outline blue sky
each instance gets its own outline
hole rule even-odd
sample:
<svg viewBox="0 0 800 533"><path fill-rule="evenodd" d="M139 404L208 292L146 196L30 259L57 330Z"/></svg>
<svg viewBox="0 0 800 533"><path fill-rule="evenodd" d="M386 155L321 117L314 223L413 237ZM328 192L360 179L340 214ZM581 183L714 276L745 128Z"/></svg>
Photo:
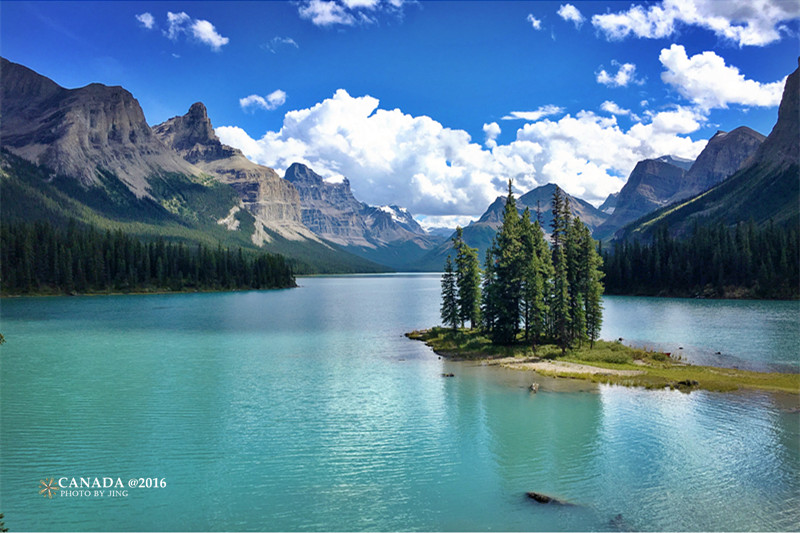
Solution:
<svg viewBox="0 0 800 533"><path fill-rule="evenodd" d="M668 154L694 158L714 132L747 125L767 135L775 122L784 78L798 66L800 2L775 0L665 0L654 2L411 2L400 0L303 0L292 2L2 2L0 9L0 53L72 89L93 82L124 86L138 99L151 126L186 111L193 102L203 101L222 141L242 149L249 158L282 171L294 161L303 161L329 179L348 177L359 199L372 204L394 203L408 207L426 224L462 222L479 216L512 177L519 193L552 181L595 204L621 187L637 160Z"/></svg>

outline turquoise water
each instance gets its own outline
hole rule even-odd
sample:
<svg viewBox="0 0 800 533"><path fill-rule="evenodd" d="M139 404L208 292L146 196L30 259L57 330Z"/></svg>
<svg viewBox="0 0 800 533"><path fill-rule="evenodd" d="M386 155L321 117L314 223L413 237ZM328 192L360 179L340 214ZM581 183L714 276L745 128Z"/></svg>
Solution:
<svg viewBox="0 0 800 533"><path fill-rule="evenodd" d="M721 394L639 390L536 378L542 385L538 395L527 392L532 374L440 360L422 344L402 337L405 331L438 323L438 275L392 275L301 279L299 289L268 292L23 299L3 300L1 330L8 341L0 350L0 509L10 530L797 530L800 523L800 419L795 398L763 394ZM731 352L729 356L764 363L797 364L797 316L797 307L774 302L738 307L725 302L695 302L707 317L731 312L746 339L788 335L788 352L763 351ZM608 297L604 336L669 343L664 318L652 332L640 322L622 323L658 310L659 300ZM166 487L127 489L127 496L40 496L38 481L46 477L159 478ZM700 354L719 350L715 331L680 338ZM524 497L531 489L574 502L575 506L540 505ZM664 301L670 316L682 301ZM681 332L688 329L677 316L670 320Z"/></svg>
<svg viewBox="0 0 800 533"><path fill-rule="evenodd" d="M674 354L680 354L693 363L743 368L760 371L800 372L800 301L732 300L708 300L669 298L609 296L604 299L604 325L601 337L608 339L624 338L626 343L655 347Z"/></svg>

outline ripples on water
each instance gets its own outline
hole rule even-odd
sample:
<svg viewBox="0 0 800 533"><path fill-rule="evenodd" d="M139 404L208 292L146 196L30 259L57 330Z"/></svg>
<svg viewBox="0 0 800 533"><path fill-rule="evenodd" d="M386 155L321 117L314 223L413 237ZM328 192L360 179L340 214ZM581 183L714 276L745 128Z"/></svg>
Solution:
<svg viewBox="0 0 800 533"><path fill-rule="evenodd" d="M789 412L776 396L645 391L604 386L591 393L570 392L568 385L545 383L537 396L526 391L531 375L439 360L420 343L405 339L401 333L438 322L438 277L415 276L303 279L299 290L256 293L4 300L1 328L8 341L0 353L0 508L11 530L794 530L800 522L800 464L798 414ZM168 488L132 491L127 499L45 499L36 493L39 478L61 476L166 477ZM576 507L542 506L524 497L531 489L577 503ZM441 372L454 372L456 378L442 379Z"/></svg>

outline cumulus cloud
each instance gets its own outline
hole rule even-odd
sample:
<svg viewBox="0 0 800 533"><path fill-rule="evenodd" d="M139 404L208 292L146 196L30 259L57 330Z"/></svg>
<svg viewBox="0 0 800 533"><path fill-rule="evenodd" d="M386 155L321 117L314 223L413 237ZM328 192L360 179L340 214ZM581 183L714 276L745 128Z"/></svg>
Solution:
<svg viewBox="0 0 800 533"><path fill-rule="evenodd" d="M263 48L269 51L274 54L278 53L282 49L292 47L299 50L299 46L295 40L290 37L283 37L277 36L272 38L269 42L262 45L262 49Z"/></svg>
<svg viewBox="0 0 800 533"><path fill-rule="evenodd" d="M568 192L592 201L598 201L621 188L636 163L641 160L667 154L694 159L705 145L707 141L694 141L686 135L699 129L702 117L692 110L683 108L653 114L649 123L636 123L626 131L619 126L615 117L601 117L591 112L581 111L574 116L568 115L555 122L548 119L525 125L517 134L517 141L526 141L542 146L541 156L534 162L538 171L538 180L543 183L550 181L556 182Z"/></svg>
<svg viewBox="0 0 800 533"><path fill-rule="evenodd" d="M497 146L496 138L498 137L501 132L501 127L495 122L490 123L483 125L483 130L486 136L485 145L489 148L493 148Z"/></svg>
<svg viewBox="0 0 800 533"><path fill-rule="evenodd" d="M176 41L181 34L189 35L198 41L209 46L215 51L220 51L221 47L229 42L229 38L223 36L217 32L213 24L207 20L193 19L185 12L175 13L167 12L167 29L164 33L171 40Z"/></svg>
<svg viewBox="0 0 800 533"><path fill-rule="evenodd" d="M602 110L615 115L630 115L631 111L627 109L621 108L615 102L606 100L601 105Z"/></svg>
<svg viewBox="0 0 800 533"><path fill-rule="evenodd" d="M601 67L600 71L596 73L596 81L609 87L625 87L632 83L642 85L644 81L636 77L636 64L628 63L621 64L613 59L611 64L618 67L616 74L611 74Z"/></svg>
<svg viewBox="0 0 800 533"><path fill-rule="evenodd" d="M544 106L540 106L536 111L513 111L509 113L509 115L502 117L502 120L518 120L535 121L547 116L558 114L563 112L564 108L549 104Z"/></svg>
<svg viewBox="0 0 800 533"><path fill-rule="evenodd" d="M172 40L176 40L181 33L185 33L187 27L191 20L191 17L185 12L176 13L168 12L167 17L168 27L166 31L166 36Z"/></svg>
<svg viewBox="0 0 800 533"><path fill-rule="evenodd" d="M525 124L508 145L497 144L500 127L495 123L485 124L486 146L475 143L466 131L447 128L428 116L413 116L396 109L380 109L378 100L368 95L354 97L341 88L331 97L311 107L287 112L280 130L267 132L259 139L253 139L241 128L233 126L217 127L216 133L224 143L239 148L250 159L283 172L293 162L305 163L326 178L347 176L359 199L373 205L397 204L407 207L418 216L479 216L496 197L505 193L507 179L513 179L518 189L526 191L549 182L556 182L568 192L598 203L611 193L619 190L638 160L669 154L694 159L705 145L705 141L694 141L687 135L698 130L703 117L691 109L682 107L650 114L645 122L638 122L627 129L620 127L615 116L601 116L585 111L553 120L547 118Z"/></svg>
<svg viewBox="0 0 800 533"><path fill-rule="evenodd" d="M688 58L685 48L680 45L674 44L660 52L659 60L666 69L661 76L662 80L673 87L683 96L703 110L709 110L715 108L727 108L729 104L766 107L779 105L785 83L785 79L769 83L762 83L745 78L736 67L726 65L724 59L711 51L706 51Z"/></svg>
<svg viewBox="0 0 800 533"><path fill-rule="evenodd" d="M217 32L213 24L205 20L195 20L191 26L191 30L194 37L206 44L216 51L229 42L229 38L224 37Z"/></svg>
<svg viewBox="0 0 800 533"><path fill-rule="evenodd" d="M478 218L477 216L460 216L455 215L451 216L423 216L419 217L418 222L425 230L429 230L433 228L450 228L454 229L458 226L465 227Z"/></svg>
<svg viewBox="0 0 800 533"><path fill-rule="evenodd" d="M531 23L533 29L536 30L541 30L542 26L541 25L542 22L541 19L537 19L533 14L528 14L527 18L526 20L530 23Z"/></svg>
<svg viewBox="0 0 800 533"><path fill-rule="evenodd" d="M741 46L763 46L781 39L781 33L791 33L783 23L800 17L800 3L794 1L778 0L664 0L647 8L636 4L626 11L594 15L591 23L611 40L619 40L631 36L642 38L664 38L674 35L681 24L698 26L711 31L721 38Z"/></svg>
<svg viewBox="0 0 800 533"><path fill-rule="evenodd" d="M352 25L356 23L356 18L352 16L344 6L332 0L328 1L324 0L311 0L299 6L298 11L301 18L309 20L315 25L319 26L346 25Z"/></svg>
<svg viewBox="0 0 800 533"><path fill-rule="evenodd" d="M580 28L585 20L585 19L581 13L574 5L568 3L560 6L557 13L563 20L573 22L576 28Z"/></svg>
<svg viewBox="0 0 800 533"><path fill-rule="evenodd" d="M387 14L398 16L402 16L402 11L406 0L302 0L297 4L299 16L317 26L323 27L342 26L349 26L378 23L378 15Z"/></svg>
<svg viewBox="0 0 800 533"><path fill-rule="evenodd" d="M246 111L258 108L266 110L273 110L285 103L287 94L282 90L279 89L269 94L265 97L259 95L253 94L239 100L241 108Z"/></svg>
<svg viewBox="0 0 800 533"><path fill-rule="evenodd" d="M136 15L136 19L147 29L153 29L155 24L155 20L152 14L148 12L144 12Z"/></svg>
<svg viewBox="0 0 800 533"><path fill-rule="evenodd" d="M352 9L362 8L373 9L380 3L379 0L342 0L342 2L347 8Z"/></svg>

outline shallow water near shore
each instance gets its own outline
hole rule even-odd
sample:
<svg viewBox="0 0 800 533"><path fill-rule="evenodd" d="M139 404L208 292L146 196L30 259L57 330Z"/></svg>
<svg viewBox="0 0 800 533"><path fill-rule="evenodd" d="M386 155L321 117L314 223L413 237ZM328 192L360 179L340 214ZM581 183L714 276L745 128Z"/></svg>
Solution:
<svg viewBox="0 0 800 533"><path fill-rule="evenodd" d="M406 339L402 333L439 323L439 275L381 275L303 278L298 289L264 292L57 298L3 300L0 325L8 342L0 350L0 509L10 530L695 530L796 530L800 520L800 417L796 398L757 393L727 394L640 390L542 378L538 395L527 390L532 374L439 359L423 343ZM679 343L700 358L720 352L753 365L797 367L797 302L739 303L608 297L603 337L646 343ZM166 488L128 489L126 497L43 497L38 492L41 478L80 477L164 478ZM525 497L525 491L542 492L576 504L572 506L541 505ZM737 327L720 334L720 315ZM740 339L761 339L739 352Z"/></svg>

